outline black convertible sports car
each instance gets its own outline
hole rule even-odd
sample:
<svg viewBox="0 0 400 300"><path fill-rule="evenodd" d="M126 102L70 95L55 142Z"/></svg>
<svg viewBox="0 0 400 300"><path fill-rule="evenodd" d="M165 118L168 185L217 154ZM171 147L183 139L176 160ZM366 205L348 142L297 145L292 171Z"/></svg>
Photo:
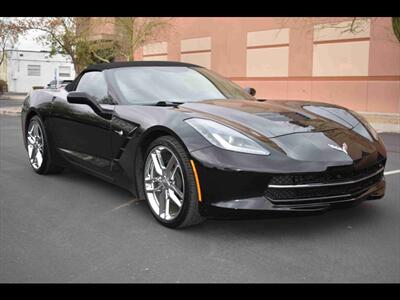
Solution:
<svg viewBox="0 0 400 300"><path fill-rule="evenodd" d="M169 227L183 227L199 223L207 217L247 217L294 213L300 214L324 211L332 207L356 203L362 200L382 198L385 190L384 171L386 152L382 141L374 130L361 116L343 107L315 102L254 99L255 90L250 88L245 91L235 84L202 67L178 62L128 62L93 65L84 70L75 80L64 88L36 90L27 97L22 107L22 128L24 141L32 167L39 174L58 172L71 165L129 190L137 197L146 199L153 215L162 224Z"/></svg>

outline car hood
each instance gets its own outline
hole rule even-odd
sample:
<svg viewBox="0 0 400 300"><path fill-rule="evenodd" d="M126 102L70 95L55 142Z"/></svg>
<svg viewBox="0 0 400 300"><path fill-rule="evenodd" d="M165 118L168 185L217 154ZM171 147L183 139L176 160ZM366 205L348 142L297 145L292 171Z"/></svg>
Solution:
<svg viewBox="0 0 400 300"><path fill-rule="evenodd" d="M292 101L270 100L264 102L244 100L208 100L200 102L183 104L180 108L199 113L198 116L208 118L234 127L250 135L267 144L270 150L275 149L297 162L320 162L327 165L349 165L356 161L371 164L376 161L378 152L385 152L379 143L375 143L360 121L347 110L341 107L323 103L300 101ZM316 165L310 165L311 171Z"/></svg>
<svg viewBox="0 0 400 300"><path fill-rule="evenodd" d="M346 128L351 129L360 122L353 116L346 109L321 103L301 101L285 101L275 100L261 101L229 99L222 100L206 100L199 102L192 102L181 105L179 109L195 112L206 118L215 120L237 128L243 131L248 131L270 138L296 133L317 132L322 132L334 129L342 129Z"/></svg>

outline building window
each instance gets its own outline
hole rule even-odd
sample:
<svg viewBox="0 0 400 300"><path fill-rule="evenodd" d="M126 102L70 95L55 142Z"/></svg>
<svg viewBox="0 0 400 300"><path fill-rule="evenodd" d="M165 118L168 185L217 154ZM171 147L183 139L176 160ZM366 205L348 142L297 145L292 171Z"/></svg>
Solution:
<svg viewBox="0 0 400 300"><path fill-rule="evenodd" d="M276 29L252 32L248 32L247 37L247 60L246 73L247 77L288 77L289 49L289 31L288 27L283 29Z"/></svg>
<svg viewBox="0 0 400 300"><path fill-rule="evenodd" d="M370 33L370 25L369 20L363 20L358 26L357 32L353 33L343 30L343 28L350 27L350 21L342 22L338 24L323 24L314 26L313 64L313 76L368 76Z"/></svg>
<svg viewBox="0 0 400 300"><path fill-rule="evenodd" d="M27 65L27 70L28 76L40 76L41 66L39 65Z"/></svg>
<svg viewBox="0 0 400 300"><path fill-rule="evenodd" d="M59 69L59 77L70 77L71 75L71 67L69 66L60 66Z"/></svg>
<svg viewBox="0 0 400 300"><path fill-rule="evenodd" d="M190 63L202 66L208 69L212 68L211 67L211 37L204 37L200 38L185 39L181 41L181 61L183 62Z"/></svg>

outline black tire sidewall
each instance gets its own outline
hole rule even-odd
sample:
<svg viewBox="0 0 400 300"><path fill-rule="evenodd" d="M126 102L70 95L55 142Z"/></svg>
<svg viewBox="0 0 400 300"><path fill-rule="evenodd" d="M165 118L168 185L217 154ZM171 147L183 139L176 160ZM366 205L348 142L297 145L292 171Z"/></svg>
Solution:
<svg viewBox="0 0 400 300"><path fill-rule="evenodd" d="M154 147L159 146L165 146L172 151L178 160L182 168L185 184L185 190L183 204L181 209L177 217L172 220L168 221L160 218L152 209L146 194L145 189L144 177L145 168L143 168L142 180L143 190L145 195L146 201L149 207L151 212L158 222L159 222L165 226L173 228L179 227L184 221L188 213L189 207L191 201L198 201L194 198L194 194L192 188L193 184L195 184L193 176L191 173L191 169L188 169L188 165L190 165L190 161L185 149L180 145L179 141L171 136L166 137L168 138L162 137L158 138L151 143L146 151L145 156L144 165L146 161L150 152ZM175 144L179 145L182 148L184 156L183 158ZM173 144L170 140L174 140Z"/></svg>

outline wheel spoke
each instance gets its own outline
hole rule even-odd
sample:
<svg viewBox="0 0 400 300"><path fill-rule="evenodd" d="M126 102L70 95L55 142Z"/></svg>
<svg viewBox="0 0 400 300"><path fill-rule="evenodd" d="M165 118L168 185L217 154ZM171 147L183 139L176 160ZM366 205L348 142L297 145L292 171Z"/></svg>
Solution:
<svg viewBox="0 0 400 300"><path fill-rule="evenodd" d="M170 187L175 194L177 194L180 199L183 199L183 194L175 185L171 184Z"/></svg>
<svg viewBox="0 0 400 300"><path fill-rule="evenodd" d="M161 152L162 149L156 149L155 151L159 164L161 168L162 169L164 170L165 168L164 161L162 157Z"/></svg>
<svg viewBox="0 0 400 300"><path fill-rule="evenodd" d="M166 195L165 197L166 201L165 214L165 219L167 220L171 219L170 210L170 198L167 193L169 192L165 191Z"/></svg>
<svg viewBox="0 0 400 300"><path fill-rule="evenodd" d="M157 154L155 153L151 153L151 155L153 162L155 170L157 173L157 174L161 175L163 174L162 165L161 167L160 162Z"/></svg>
<svg viewBox="0 0 400 300"><path fill-rule="evenodd" d="M165 213L166 205L167 195L165 191L166 190L162 190L158 199L159 203L159 216L162 217L164 216L165 219Z"/></svg>
<svg viewBox="0 0 400 300"><path fill-rule="evenodd" d="M42 163L43 160L43 156L40 150L38 148L37 151L35 158L36 160L37 167L40 167Z"/></svg>
<svg viewBox="0 0 400 300"><path fill-rule="evenodd" d="M30 160L32 158L32 154L34 149L33 145L28 145L27 149L28 147L28 156Z"/></svg>
<svg viewBox="0 0 400 300"><path fill-rule="evenodd" d="M36 156L37 150L37 148L33 146L32 149L31 155L30 158L32 162Z"/></svg>
<svg viewBox="0 0 400 300"><path fill-rule="evenodd" d="M27 136L28 141L30 144L34 144L35 140L34 136L29 133L28 134L28 138Z"/></svg>
<svg viewBox="0 0 400 300"><path fill-rule="evenodd" d="M35 137L33 131L34 131L34 127L33 125L29 131L28 131L27 135L27 139L30 144L34 144L35 142Z"/></svg>
<svg viewBox="0 0 400 300"><path fill-rule="evenodd" d="M179 167L179 164L176 164L171 172L171 174L170 179L174 179L175 175L176 172Z"/></svg>
<svg viewBox="0 0 400 300"><path fill-rule="evenodd" d="M171 157L165 169L166 175L170 180L172 177L172 172L175 167L177 164L177 162L174 156L171 156Z"/></svg>
<svg viewBox="0 0 400 300"><path fill-rule="evenodd" d="M39 125L35 124L33 126L33 132L36 139L39 135L39 133L38 130L39 132L38 126Z"/></svg>
<svg viewBox="0 0 400 300"><path fill-rule="evenodd" d="M161 184L160 186L154 187L155 186L147 188L146 187L146 192L159 192L162 188Z"/></svg>
<svg viewBox="0 0 400 300"><path fill-rule="evenodd" d="M175 194L175 192L171 189L169 189L168 192L169 192L169 196L176 205L180 208L182 205L181 201L179 200Z"/></svg>
<svg viewBox="0 0 400 300"><path fill-rule="evenodd" d="M148 178L145 179L145 183L154 183L156 180L156 178L150 178L152 177Z"/></svg>

